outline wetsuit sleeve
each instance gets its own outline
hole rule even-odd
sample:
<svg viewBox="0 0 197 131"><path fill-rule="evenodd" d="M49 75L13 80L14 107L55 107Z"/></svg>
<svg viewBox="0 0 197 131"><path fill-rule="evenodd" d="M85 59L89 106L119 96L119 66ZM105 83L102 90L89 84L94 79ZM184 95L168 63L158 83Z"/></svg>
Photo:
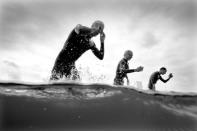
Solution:
<svg viewBox="0 0 197 131"><path fill-rule="evenodd" d="M170 78L166 79L167 80L163 79L160 75L159 78L162 82L166 83Z"/></svg>
<svg viewBox="0 0 197 131"><path fill-rule="evenodd" d="M128 69L122 68L122 72L125 73L130 73L135 72L135 69ZM125 64L124 66L126 66Z"/></svg>
<svg viewBox="0 0 197 131"><path fill-rule="evenodd" d="M100 50L98 50L95 44L91 47L90 48L96 57L100 59L101 60L103 60L104 56L104 44L102 41L101 44Z"/></svg>
<svg viewBox="0 0 197 131"><path fill-rule="evenodd" d="M135 69L124 69L123 72L126 73L130 73L135 72Z"/></svg>
<svg viewBox="0 0 197 131"><path fill-rule="evenodd" d="M120 67L119 65L120 72L125 73L131 73L136 71L133 69L126 69L126 65L127 63L123 61L121 62L120 63Z"/></svg>

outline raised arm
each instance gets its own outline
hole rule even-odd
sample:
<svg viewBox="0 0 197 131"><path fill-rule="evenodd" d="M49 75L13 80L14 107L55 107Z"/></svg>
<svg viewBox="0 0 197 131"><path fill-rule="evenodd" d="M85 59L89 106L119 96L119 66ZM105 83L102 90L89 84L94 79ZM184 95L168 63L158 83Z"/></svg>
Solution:
<svg viewBox="0 0 197 131"><path fill-rule="evenodd" d="M75 32L78 34L83 35L87 35L91 33L92 31L92 29L88 27L80 25L79 23L75 28Z"/></svg>
<svg viewBox="0 0 197 131"><path fill-rule="evenodd" d="M92 41L90 41L90 43L91 49L95 56L101 60L103 60L104 56L104 46L105 34L103 33L100 34L100 39L101 43L100 50L97 49L95 43Z"/></svg>
<svg viewBox="0 0 197 131"><path fill-rule="evenodd" d="M91 48L92 51L95 56L101 60L103 60L104 56L104 44L105 43L101 42L100 50L99 51L93 41L90 41L93 46Z"/></svg>
<svg viewBox="0 0 197 131"><path fill-rule="evenodd" d="M83 36L87 36L85 37L90 38L97 35L99 32L100 34L100 30L96 30L85 26L83 26L79 24L75 27L75 31L78 35L79 34Z"/></svg>
<svg viewBox="0 0 197 131"><path fill-rule="evenodd" d="M159 79L163 82L166 83L168 81L174 76L170 73L169 76L169 78L165 80L166 79L163 79L160 75Z"/></svg>

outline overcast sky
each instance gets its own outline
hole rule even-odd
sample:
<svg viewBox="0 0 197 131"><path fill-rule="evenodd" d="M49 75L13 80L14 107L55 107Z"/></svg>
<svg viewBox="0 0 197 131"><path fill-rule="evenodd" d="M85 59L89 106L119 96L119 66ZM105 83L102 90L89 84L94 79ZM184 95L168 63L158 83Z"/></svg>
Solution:
<svg viewBox="0 0 197 131"><path fill-rule="evenodd" d="M116 67L121 58L123 57L124 51L129 49L134 52L134 56L130 62L130 68L135 68L140 65L144 66L144 71L139 73L133 73L128 75L133 85L137 81L141 81L145 90L147 87L147 82L152 72L157 71L160 67L165 66L168 70L167 75L164 76L165 79L171 71L175 76L166 84L158 82L157 89L167 91L193 91L197 92L196 81L196 70L197 64L196 55L196 35L197 19L196 15L197 3L195 0L110 0L56 0L17 0L13 1L9 0L0 0L0 74L1 72L0 80L3 81L7 80L11 81L38 82L47 81L56 57L63 46L70 32L77 24L81 24L85 26L90 26L94 20L102 20L105 24L104 32L106 33L105 48L105 56L103 61L98 60L89 50L76 62L77 66L83 73L85 82L85 77L93 76L97 79L96 81L112 84L115 74ZM100 45L99 38L94 38L98 49Z"/></svg>

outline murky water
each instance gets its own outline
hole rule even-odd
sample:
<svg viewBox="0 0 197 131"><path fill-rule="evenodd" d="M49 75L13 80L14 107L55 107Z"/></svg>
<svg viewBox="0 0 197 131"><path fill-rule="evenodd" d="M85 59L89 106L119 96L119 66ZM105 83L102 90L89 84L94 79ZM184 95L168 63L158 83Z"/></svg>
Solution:
<svg viewBox="0 0 197 131"><path fill-rule="evenodd" d="M57 130L80 131L112 131L149 130L162 131L166 130L171 131L177 131L182 130L187 131L193 131L197 130L197 94L163 93L131 89L120 87L114 87L107 85L86 85L70 83L64 84L50 84L34 85L26 84L4 83L0 83L0 129L7 131L38 131L36 130L45 131Z"/></svg>

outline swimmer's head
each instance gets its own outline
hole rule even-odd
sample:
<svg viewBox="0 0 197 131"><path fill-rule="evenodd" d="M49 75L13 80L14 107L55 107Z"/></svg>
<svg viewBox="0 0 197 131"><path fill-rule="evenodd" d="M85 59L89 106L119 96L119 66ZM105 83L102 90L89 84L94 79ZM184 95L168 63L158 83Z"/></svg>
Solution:
<svg viewBox="0 0 197 131"><path fill-rule="evenodd" d="M133 52L130 50L126 50L124 54L124 58L127 60L130 60L133 56Z"/></svg>
<svg viewBox="0 0 197 131"><path fill-rule="evenodd" d="M161 67L159 72L161 72L159 73L163 75L166 74L167 70L165 67Z"/></svg>
<svg viewBox="0 0 197 131"><path fill-rule="evenodd" d="M102 21L98 20L97 20L95 21L94 21L91 27L91 28L99 30L100 33L103 32L104 28L104 23Z"/></svg>

